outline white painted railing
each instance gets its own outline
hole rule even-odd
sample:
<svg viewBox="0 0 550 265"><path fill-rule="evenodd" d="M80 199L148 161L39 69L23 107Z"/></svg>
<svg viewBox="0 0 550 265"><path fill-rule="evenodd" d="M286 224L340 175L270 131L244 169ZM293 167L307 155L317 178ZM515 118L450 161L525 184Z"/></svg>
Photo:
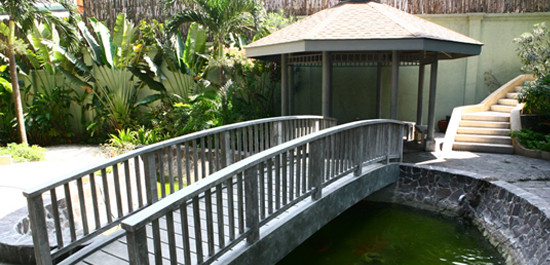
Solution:
<svg viewBox="0 0 550 265"><path fill-rule="evenodd" d="M335 119L316 116L290 116L249 121L215 128L183 136L138 149L62 177L24 192L28 202L28 207L37 264L51 264L56 260L80 247L84 243L120 224L122 220L174 192L211 175L223 168L255 154L288 141L336 125ZM46 214L45 208L49 209Z"/></svg>
<svg viewBox="0 0 550 265"><path fill-rule="evenodd" d="M130 264L179 264L208 264L220 257L238 243L245 240L252 244L260 239L260 227L278 216L297 203L311 196L315 201L323 197L323 188L343 176L352 173L359 176L364 165L382 161L388 164L392 158L401 162L403 147L403 123L391 120L371 120L355 122L331 128L282 144L233 164L215 173L205 180L191 185L150 206L122 222L122 227L126 232L127 244Z"/></svg>

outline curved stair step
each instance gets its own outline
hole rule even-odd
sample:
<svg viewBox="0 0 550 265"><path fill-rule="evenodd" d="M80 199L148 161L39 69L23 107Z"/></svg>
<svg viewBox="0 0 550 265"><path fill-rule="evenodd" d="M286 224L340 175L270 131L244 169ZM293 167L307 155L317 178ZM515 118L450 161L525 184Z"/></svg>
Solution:
<svg viewBox="0 0 550 265"><path fill-rule="evenodd" d="M519 103L517 99L513 99L503 98L504 99L499 99L498 102L499 105L510 106L514 106L514 107Z"/></svg>
<svg viewBox="0 0 550 265"><path fill-rule="evenodd" d="M480 143L498 144L511 145L512 145L512 139L510 136L492 135L484 135L464 134L457 134L455 137L455 141L458 142Z"/></svg>
<svg viewBox="0 0 550 265"><path fill-rule="evenodd" d="M515 89L515 91L519 93L520 92L522 91L523 87L521 86L516 86Z"/></svg>
<svg viewBox="0 0 550 265"><path fill-rule="evenodd" d="M510 129L489 128L471 127L459 127L457 131L457 134L464 134L485 135L496 135L509 136L510 130Z"/></svg>
<svg viewBox="0 0 550 265"><path fill-rule="evenodd" d="M506 94L506 98L513 99L517 99L520 93L518 92L510 92Z"/></svg>
<svg viewBox="0 0 550 265"><path fill-rule="evenodd" d="M467 113L462 115L462 120L479 121L501 122L509 122L510 120L510 113L499 112L491 111L486 111L482 112L477 112Z"/></svg>
<svg viewBox="0 0 550 265"><path fill-rule="evenodd" d="M501 112L510 113L515 107L516 106L500 105L493 105L490 107L491 111Z"/></svg>
<svg viewBox="0 0 550 265"><path fill-rule="evenodd" d="M460 127L475 127L490 128L494 128L509 129L510 127L510 122L499 122L487 121L467 120L461 120L459 124Z"/></svg>
<svg viewBox="0 0 550 265"><path fill-rule="evenodd" d="M453 145L453 150L462 151L484 152L489 153L512 154L513 154L514 150L512 145L497 144L477 143L455 142Z"/></svg>

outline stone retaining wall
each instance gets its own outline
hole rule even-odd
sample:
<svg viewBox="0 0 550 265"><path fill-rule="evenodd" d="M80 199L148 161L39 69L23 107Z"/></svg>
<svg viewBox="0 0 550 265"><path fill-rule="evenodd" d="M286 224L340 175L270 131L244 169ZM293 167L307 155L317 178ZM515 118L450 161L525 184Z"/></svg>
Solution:
<svg viewBox="0 0 550 265"><path fill-rule="evenodd" d="M400 175L397 182L373 195L368 199L404 204L423 209L436 211L446 215L469 217L491 243L496 247L506 260L507 264L530 265L545 265L550 264L550 204L539 197L503 181L491 181L473 173L457 170L436 167L409 165L405 164L400 166Z"/></svg>

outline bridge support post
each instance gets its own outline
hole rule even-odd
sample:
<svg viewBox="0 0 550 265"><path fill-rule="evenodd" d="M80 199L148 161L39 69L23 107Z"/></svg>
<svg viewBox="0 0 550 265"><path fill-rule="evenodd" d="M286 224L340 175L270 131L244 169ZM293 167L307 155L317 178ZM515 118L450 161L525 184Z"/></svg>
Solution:
<svg viewBox="0 0 550 265"><path fill-rule="evenodd" d="M151 204L158 201L157 181L157 177L155 157L155 152L149 153L144 155L144 160L143 158L144 163L145 177L146 195L147 203Z"/></svg>
<svg viewBox="0 0 550 265"><path fill-rule="evenodd" d="M364 127L360 127L355 130L354 135L352 142L357 142L357 148L353 149L355 150L354 158L354 164L356 168L354 172L354 176L360 176L362 173L362 164L364 157Z"/></svg>
<svg viewBox="0 0 550 265"><path fill-rule="evenodd" d="M230 134L229 132L225 132L220 138L221 138L222 152L222 167L226 167L231 164L231 159L232 155L231 149Z"/></svg>
<svg viewBox="0 0 550 265"><path fill-rule="evenodd" d="M387 135L386 144L387 148L386 153L386 164L388 164L390 163L391 145L391 128L387 123L385 126L387 131Z"/></svg>
<svg viewBox="0 0 550 265"><path fill-rule="evenodd" d="M146 230L145 226L144 226L134 231L126 230L128 252L130 264L145 265L149 265L149 261L147 245L147 239Z"/></svg>
<svg viewBox="0 0 550 265"><path fill-rule="evenodd" d="M32 236L34 246L34 250L36 261L38 265L49 265L53 264L52 259L50 252L50 248L46 225L45 220L45 215L43 201L42 196L38 196L34 197L27 197L28 204L29 216L31 226Z"/></svg>
<svg viewBox="0 0 550 265"><path fill-rule="evenodd" d="M320 139L315 141L310 144L310 158L309 165L310 179L314 190L312 194L312 200L319 200L322 196L322 187L324 175L324 139Z"/></svg>
<svg viewBox="0 0 550 265"><path fill-rule="evenodd" d="M257 165L245 170L245 187L246 221L246 225L249 230L250 228L250 233L247 238L247 243L253 243L259 240L259 208L258 169Z"/></svg>

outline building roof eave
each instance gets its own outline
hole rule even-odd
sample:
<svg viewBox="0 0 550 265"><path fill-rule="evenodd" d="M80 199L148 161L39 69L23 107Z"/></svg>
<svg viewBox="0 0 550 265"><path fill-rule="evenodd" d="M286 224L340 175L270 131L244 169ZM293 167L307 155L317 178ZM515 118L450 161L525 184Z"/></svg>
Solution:
<svg viewBox="0 0 550 265"><path fill-rule="evenodd" d="M448 55L439 59L451 59L479 55L483 44L466 43L426 38L416 38L404 39L350 39L328 40L301 40L292 42L280 43L270 45L249 47L245 47L246 53L246 57L260 59L276 58L281 54L313 53L325 51L332 52L380 52L397 50L400 51L417 51L440 52Z"/></svg>

